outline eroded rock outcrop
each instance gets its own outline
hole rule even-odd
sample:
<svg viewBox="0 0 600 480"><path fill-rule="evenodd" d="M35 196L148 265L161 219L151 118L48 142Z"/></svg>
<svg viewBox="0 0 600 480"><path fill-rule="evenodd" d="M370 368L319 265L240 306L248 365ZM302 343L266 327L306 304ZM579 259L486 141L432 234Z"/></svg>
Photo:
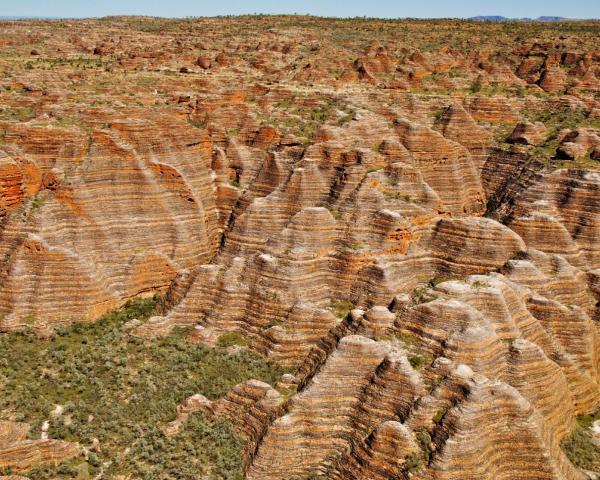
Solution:
<svg viewBox="0 0 600 480"><path fill-rule="evenodd" d="M586 479L560 447L576 428L576 416L598 410L600 395L600 225L598 103L600 54L588 40L596 22L569 23L569 36L556 23L535 25L536 38L521 24L502 26L519 30L506 35L491 23L482 28L477 22L383 22L375 19L332 21L309 17L253 17L237 20L206 18L179 20L114 17L55 24L42 21L4 22L0 41L0 259L0 331L27 330L49 335L58 324L92 320L138 296L162 295L159 313L147 321L132 321L128 332L144 349L147 338L165 335L176 326L190 327L186 339L214 346L237 340L227 351L249 348L288 369L275 386L249 379L214 401L189 391L166 423L157 425L168 438L181 434L194 414L229 421L244 440L243 468L247 478L273 480L319 476L336 479ZM74 458L79 452L78 444L49 440L25 440L25 425L0 422L0 464L25 475L30 464Z"/></svg>
<svg viewBox="0 0 600 480"><path fill-rule="evenodd" d="M23 471L34 465L42 463L52 463L57 464L64 460L70 459L80 454L80 448L77 444L63 441L47 439L35 440L27 439L27 435L30 428L28 424L4 421L0 421L0 468L4 469L9 468L15 471Z"/></svg>

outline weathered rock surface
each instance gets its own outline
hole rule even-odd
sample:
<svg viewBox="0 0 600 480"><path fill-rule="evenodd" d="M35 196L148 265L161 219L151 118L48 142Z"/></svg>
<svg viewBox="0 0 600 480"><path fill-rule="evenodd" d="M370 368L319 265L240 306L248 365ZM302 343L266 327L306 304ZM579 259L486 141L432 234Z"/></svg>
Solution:
<svg viewBox="0 0 600 480"><path fill-rule="evenodd" d="M576 417L597 410L600 403L600 263L599 82L600 55L591 41L598 22L570 22L567 36L558 24L535 24L536 39L527 24L353 20L257 16L238 19L212 18L178 20L114 17L98 20L0 22L0 331L30 329L46 335L63 322L89 321L137 296L162 295L160 315L131 324L130 334L145 337L164 335L176 326L192 326L189 341L215 344L232 334L265 357L290 369L275 386L250 379L213 402L198 394L180 401L174 420L158 426L167 438L178 434L195 413L230 420L246 442L243 458L246 478L272 480L318 476L335 479L434 479L579 480L587 477L564 453L560 444L576 429ZM33 463L59 461L79 455L77 444L52 440L25 440L26 425L0 421L0 465L24 474Z"/></svg>
<svg viewBox="0 0 600 480"><path fill-rule="evenodd" d="M57 464L64 460L78 456L80 453L80 448L78 444L57 440L46 439L36 440L31 440L27 439L27 435L30 428L28 424L4 421L0 421L0 468L4 469L10 468L15 471L22 471L34 465L42 463L53 463ZM7 477L10 478L22 478L20 477Z"/></svg>
<svg viewBox="0 0 600 480"><path fill-rule="evenodd" d="M530 123L532 122L518 123L508 139L509 142L514 143L518 143L528 145L538 145L544 142L547 136L547 130L545 126L542 122Z"/></svg>

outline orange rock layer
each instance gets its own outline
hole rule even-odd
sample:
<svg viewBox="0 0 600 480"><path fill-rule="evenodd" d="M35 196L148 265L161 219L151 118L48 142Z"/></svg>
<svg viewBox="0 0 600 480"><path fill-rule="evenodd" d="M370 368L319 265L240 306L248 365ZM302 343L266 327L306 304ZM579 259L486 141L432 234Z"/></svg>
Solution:
<svg viewBox="0 0 600 480"><path fill-rule="evenodd" d="M74 21L60 31L47 22L0 22L0 101L0 332L30 328L46 334L59 323L89 321L135 297L162 293L161 313L135 328L135 336L163 335L178 325L194 326L189 340L215 344L224 333L239 332L254 350L291 370L274 386L250 379L214 402L195 394L180 404L175 421L160 426L165 435L175 435L196 412L229 419L248 442L244 455L246 479L276 480L321 475L334 479L584 480L587 476L570 462L559 446L575 427L575 416L596 410L600 402L600 210L599 53L588 37L599 28L596 22L569 23L568 35L552 24L535 24L533 39L528 24L347 20L256 16L240 19L141 20L139 32L126 18ZM35 462L57 461L76 455L77 445L49 440L28 441L0 429L0 465L20 470ZM506 37L504 27L519 30Z"/></svg>

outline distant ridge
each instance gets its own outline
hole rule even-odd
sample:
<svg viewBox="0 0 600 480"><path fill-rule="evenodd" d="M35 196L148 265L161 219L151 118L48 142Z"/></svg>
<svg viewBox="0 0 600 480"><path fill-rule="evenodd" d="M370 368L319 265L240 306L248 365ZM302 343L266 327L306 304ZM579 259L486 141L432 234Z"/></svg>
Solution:
<svg viewBox="0 0 600 480"><path fill-rule="evenodd" d="M502 21L509 20L509 18L502 16L475 16L469 18L470 20L485 21Z"/></svg>
<svg viewBox="0 0 600 480"><path fill-rule="evenodd" d="M44 20L57 19L58 17L33 16L0 16L0 20Z"/></svg>
<svg viewBox="0 0 600 480"><path fill-rule="evenodd" d="M548 21L546 22L560 21L565 20L565 17L551 16L541 16L537 18L537 21Z"/></svg>
<svg viewBox="0 0 600 480"><path fill-rule="evenodd" d="M556 16L540 16L536 18L525 17L521 18L514 18L497 15L479 15L481 16L465 17L460 17L467 20L487 22L518 21L556 22L564 21L585 20L594 20L594 18L571 18ZM0 21L34 20L71 20L88 18L86 17L72 17L50 16L33 16L24 15L20 16L0 16ZM146 17L159 19L162 18L168 19L172 17L159 17L140 15L109 15L100 18L109 18L113 17L117 18L121 17L142 18ZM98 18L96 17L88 17L91 18ZM398 20L403 19L399 17ZM276 17L278 15L272 15Z"/></svg>
<svg viewBox="0 0 600 480"><path fill-rule="evenodd" d="M565 17L553 16L541 16L537 18L510 18L502 16L494 15L490 15L488 16L478 16L470 17L469 20L484 21L521 21L530 21L551 22L562 21L567 19Z"/></svg>

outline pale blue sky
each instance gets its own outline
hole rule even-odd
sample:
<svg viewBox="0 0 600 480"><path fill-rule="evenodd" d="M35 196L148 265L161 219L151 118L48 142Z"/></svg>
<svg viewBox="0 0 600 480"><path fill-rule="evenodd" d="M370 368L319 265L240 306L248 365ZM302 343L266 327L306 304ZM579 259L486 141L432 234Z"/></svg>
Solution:
<svg viewBox="0 0 600 480"><path fill-rule="evenodd" d="M63 17L83 17L128 14L173 17L222 15L252 13L306 13L323 16L332 16L409 17L469 17L477 15L502 15L508 17L537 17L543 15L562 16L572 18L600 18L600 0L506 0L502 1L478 0L281 0L101 0L0 0L0 16L40 16Z"/></svg>

